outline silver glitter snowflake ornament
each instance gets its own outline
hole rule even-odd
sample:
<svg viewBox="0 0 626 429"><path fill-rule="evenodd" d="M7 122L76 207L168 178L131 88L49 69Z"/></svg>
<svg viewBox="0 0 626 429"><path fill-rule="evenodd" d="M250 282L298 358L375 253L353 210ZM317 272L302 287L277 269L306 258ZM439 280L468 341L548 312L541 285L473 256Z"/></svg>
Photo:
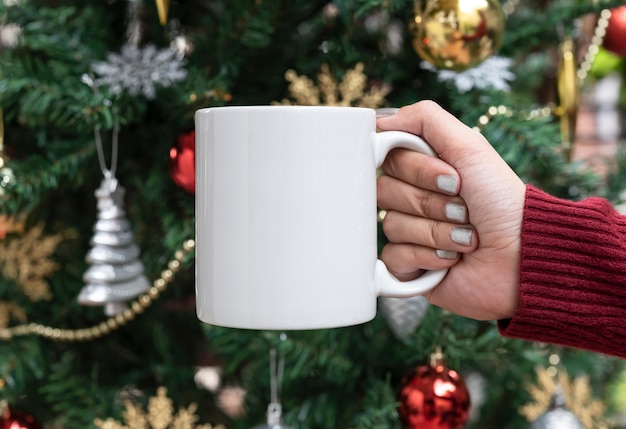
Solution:
<svg viewBox="0 0 626 429"><path fill-rule="evenodd" d="M465 93L473 89L484 90L489 88L501 91L507 91L510 89L509 82L515 80L515 75L510 70L512 63L512 59L496 56L494 56L487 59L477 66L461 72L457 72L449 70L441 70L437 69L429 63L424 61L420 64L422 68L437 72L437 77L440 82L444 82L453 81L459 93Z"/></svg>
<svg viewBox="0 0 626 429"><path fill-rule="evenodd" d="M91 69L99 76L95 81L96 86L108 86L110 91L114 94L119 94L125 91L134 96L142 94L149 99L153 99L156 94L156 86L168 87L174 83L184 80L187 76L187 72L184 67L185 61L182 55L171 47L159 50L152 44L143 47L139 47L132 43L128 43L122 47L120 54L108 53L106 61L93 64Z"/></svg>

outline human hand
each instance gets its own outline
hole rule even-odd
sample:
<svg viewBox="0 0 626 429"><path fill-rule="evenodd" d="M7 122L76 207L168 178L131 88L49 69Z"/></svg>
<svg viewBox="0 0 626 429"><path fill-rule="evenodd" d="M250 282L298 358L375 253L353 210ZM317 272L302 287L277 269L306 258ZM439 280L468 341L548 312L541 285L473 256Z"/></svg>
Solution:
<svg viewBox="0 0 626 429"><path fill-rule="evenodd" d="M437 287L424 294L431 303L460 315L480 320L493 320L511 318L519 303L520 238L525 194L525 185L480 133L468 127L432 101L422 101L402 108L395 115L377 119L377 126L381 131L394 130L405 131L422 137L441 156L439 160L409 150L397 149L389 154L382 167L385 174L378 180L378 205L388 212L383 223L385 233L390 242L383 250L381 257L390 272L401 280L409 280L416 277L422 269L436 269L447 265L443 259L438 263L435 248L463 253L457 264L454 259L448 262L449 272ZM467 207L470 225L454 225L446 214L447 203L460 204L464 202ZM461 243L471 234L467 245ZM458 192L461 199L452 196Z"/></svg>

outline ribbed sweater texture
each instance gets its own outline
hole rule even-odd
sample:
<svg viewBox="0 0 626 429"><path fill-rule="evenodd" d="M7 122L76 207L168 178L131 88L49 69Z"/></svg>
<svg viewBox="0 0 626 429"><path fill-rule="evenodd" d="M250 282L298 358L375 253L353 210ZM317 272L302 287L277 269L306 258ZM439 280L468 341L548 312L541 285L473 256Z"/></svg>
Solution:
<svg viewBox="0 0 626 429"><path fill-rule="evenodd" d="M505 336L575 347L626 358L626 217L617 213L608 201L598 198L591 198L578 202L559 199L527 184L521 241L520 304L512 319L499 321L500 332Z"/></svg>

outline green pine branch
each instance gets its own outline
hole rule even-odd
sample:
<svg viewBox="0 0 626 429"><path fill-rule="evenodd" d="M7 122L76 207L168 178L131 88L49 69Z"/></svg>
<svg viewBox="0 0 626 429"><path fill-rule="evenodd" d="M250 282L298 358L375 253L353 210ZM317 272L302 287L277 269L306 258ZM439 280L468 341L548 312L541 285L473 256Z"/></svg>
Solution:
<svg viewBox="0 0 626 429"><path fill-rule="evenodd" d="M81 184L83 179L84 163L88 160L93 160L95 146L84 146L83 142L56 142L57 147L62 147L70 152L58 157L48 157L33 155L22 161L11 161L7 167L13 172L11 178L3 188L4 192L2 199L2 212L8 214L17 214L35 206L51 192L56 190L63 185L70 189L75 188Z"/></svg>

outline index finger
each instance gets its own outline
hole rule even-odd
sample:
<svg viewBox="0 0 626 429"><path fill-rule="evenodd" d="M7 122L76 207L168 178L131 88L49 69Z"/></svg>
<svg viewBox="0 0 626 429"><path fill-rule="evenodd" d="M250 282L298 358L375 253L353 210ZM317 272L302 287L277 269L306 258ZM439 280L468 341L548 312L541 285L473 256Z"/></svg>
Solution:
<svg viewBox="0 0 626 429"><path fill-rule="evenodd" d="M473 152L478 153L486 149L492 151L497 156L496 152L480 133L467 126L436 103L429 100L424 100L399 109L395 115L378 118L377 125L380 130L396 130L409 132L421 137L440 155L442 159L456 168L461 168L470 157Z"/></svg>
<svg viewBox="0 0 626 429"><path fill-rule="evenodd" d="M460 187L460 179L456 170L447 163L437 158L414 151L406 149L397 148L391 151L386 158L382 166L383 171L387 176L392 176L416 187L446 194L453 195L458 194Z"/></svg>

